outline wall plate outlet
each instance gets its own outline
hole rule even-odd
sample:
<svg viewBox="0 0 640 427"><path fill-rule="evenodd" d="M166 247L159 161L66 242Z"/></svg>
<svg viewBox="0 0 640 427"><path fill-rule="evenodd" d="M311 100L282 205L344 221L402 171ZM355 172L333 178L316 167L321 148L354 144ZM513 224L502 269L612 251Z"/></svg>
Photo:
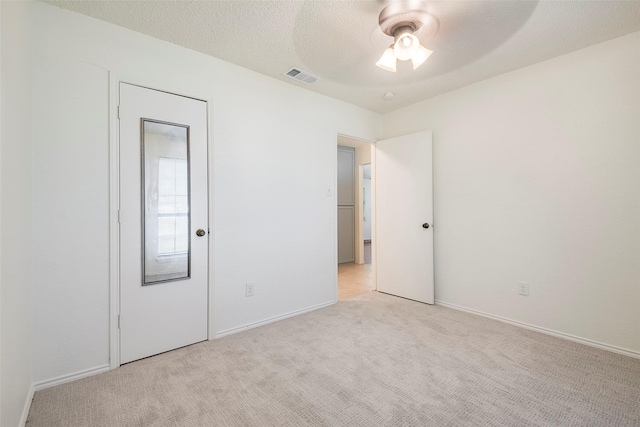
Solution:
<svg viewBox="0 0 640 427"><path fill-rule="evenodd" d="M529 283L520 281L519 283L518 281L518 291L519 295L528 296L529 294Z"/></svg>
<svg viewBox="0 0 640 427"><path fill-rule="evenodd" d="M254 296L255 288L255 284L253 283L246 283L246 289L245 296L247 297Z"/></svg>

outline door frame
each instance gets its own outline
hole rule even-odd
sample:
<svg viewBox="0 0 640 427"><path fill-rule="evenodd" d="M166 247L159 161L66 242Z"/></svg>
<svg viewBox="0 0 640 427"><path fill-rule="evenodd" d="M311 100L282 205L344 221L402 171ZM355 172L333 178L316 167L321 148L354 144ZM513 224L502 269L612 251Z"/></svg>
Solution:
<svg viewBox="0 0 640 427"><path fill-rule="evenodd" d="M333 161L334 181L333 186L336 190L334 196L334 205L337 205L337 161L338 147L340 145L340 138L345 138L356 142L361 145L369 145L371 152L371 171L372 175L371 200L372 243L372 261L373 289L377 291L376 270L375 210L376 206L375 195L375 149L376 141L369 140L359 137L352 136L341 132L335 132L334 139L333 153L332 157ZM338 257L337 250L338 234L337 209L334 209L334 252L335 300L338 301ZM361 215L361 209L356 211L355 227L356 251L356 264L358 261L358 245L363 246L358 240L358 237L362 237L361 227L362 223L357 217L359 211ZM362 175L360 166L357 162L357 146L352 146L356 149L355 164L356 180L355 185L360 185L359 179ZM356 190L356 206L362 202ZM350 145L341 144L345 147Z"/></svg>
<svg viewBox="0 0 640 427"><path fill-rule="evenodd" d="M121 82L149 89L172 94L205 102L207 114L207 193L208 225L207 294L207 340L212 340L214 336L213 295L214 271L213 264L215 247L213 214L214 206L214 186L212 182L213 152L213 100L193 94L185 93L182 89L174 88L169 84L142 81L138 78L123 78L110 71L109 76L109 248L109 364L111 370L118 368L120 364L120 331L119 324L120 302L120 248L119 225L120 193L120 146L118 110L119 106L119 89ZM167 89L157 89L161 85Z"/></svg>
<svg viewBox="0 0 640 427"><path fill-rule="evenodd" d="M362 184L364 183L364 167L368 165L371 166L371 186L369 195L370 199L368 202L371 205L370 210L370 215L369 219L371 231L371 235L372 253L373 251L373 233L374 229L373 218L373 183L375 180L373 174L373 163L365 164L358 165L357 178L357 182L361 183L359 190L361 190L360 206L363 207L364 197L364 189ZM359 246L359 255L356 259L357 264L364 264L364 222L363 217L364 213L361 207L361 214L357 219L356 230L360 237L358 244ZM373 252L372 254L372 264L373 262ZM373 154L372 156L372 163L373 161Z"/></svg>

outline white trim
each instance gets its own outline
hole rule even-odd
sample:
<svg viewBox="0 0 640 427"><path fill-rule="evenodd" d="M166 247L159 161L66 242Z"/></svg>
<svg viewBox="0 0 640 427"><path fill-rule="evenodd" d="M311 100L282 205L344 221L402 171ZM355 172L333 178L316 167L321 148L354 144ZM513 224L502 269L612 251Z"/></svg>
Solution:
<svg viewBox="0 0 640 427"><path fill-rule="evenodd" d="M377 257L377 220L376 211L377 207L376 194L376 183L377 181L375 177L376 171L376 142L371 144L371 219L370 217L371 225L371 253L373 288L376 292L378 290L377 285L377 264L378 266Z"/></svg>
<svg viewBox="0 0 640 427"><path fill-rule="evenodd" d="M107 372L111 370L110 364L106 364L91 368L90 368L61 376L47 380L42 381L35 383L34 387L36 391L70 382L74 381L91 376Z"/></svg>
<svg viewBox="0 0 640 427"><path fill-rule="evenodd" d="M34 396L35 390L33 383L29 388L28 392L23 409L23 411L18 425L19 427L23 427L27 424L26 423L32 402Z"/></svg>
<svg viewBox="0 0 640 427"><path fill-rule="evenodd" d="M215 334L215 338L219 338L262 326L282 320L329 306L337 303L337 300L329 302L320 304L305 308L305 309L298 310L281 315L275 316L264 320L225 330L219 332Z"/></svg>
<svg viewBox="0 0 640 427"><path fill-rule="evenodd" d="M119 248L120 244L119 237L119 121L118 117L119 93L119 82L113 73L109 72L109 150L109 255L109 281L110 285L109 296L109 339L110 345L109 354L110 368L114 369L120 366L120 349L118 319L120 303L119 286L120 267L119 260Z"/></svg>
<svg viewBox="0 0 640 427"><path fill-rule="evenodd" d="M334 298L336 302L339 297L338 265L338 234L337 199L338 177L337 178L338 169L337 160L339 140L341 134L334 129L332 134L333 142L330 146L331 150L330 161L331 159L331 182L329 191L331 191L330 202L332 206L333 237L332 246L334 258L333 265L334 287Z"/></svg>
<svg viewBox="0 0 640 427"><path fill-rule="evenodd" d="M355 229L356 239L355 247L356 257L355 263L360 265L365 264L364 255L364 239L363 235L364 227L364 211L363 205L364 199L364 175L363 171L364 165L357 162L357 148L356 150L356 181L355 185L356 193L356 199L355 203L356 207L355 211L356 219Z"/></svg>
<svg viewBox="0 0 640 427"><path fill-rule="evenodd" d="M640 352L623 348L576 336L526 323L472 309L438 300L435 300L435 304L445 307L473 314L488 318L544 334L553 336L604 350L634 358L640 359Z"/></svg>
<svg viewBox="0 0 640 427"><path fill-rule="evenodd" d="M207 116L207 174L208 208L208 228L209 234L207 235L209 247L208 248L208 260L207 264L208 274L208 307L207 311L208 321L207 338L211 341L214 337L215 326L214 305L215 300L214 273L216 271L215 264L215 244L216 236L215 232L214 211L215 206L214 193L215 184L213 167L214 163L214 142L213 138L214 118L214 114L213 99L206 100Z"/></svg>

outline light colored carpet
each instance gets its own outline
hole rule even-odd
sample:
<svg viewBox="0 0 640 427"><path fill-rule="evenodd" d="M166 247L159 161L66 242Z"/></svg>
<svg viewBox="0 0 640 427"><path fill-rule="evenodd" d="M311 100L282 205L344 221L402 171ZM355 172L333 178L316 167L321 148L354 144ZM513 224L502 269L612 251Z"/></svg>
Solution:
<svg viewBox="0 0 640 427"><path fill-rule="evenodd" d="M36 392L27 426L431 426L640 426L640 361L438 306L430 306L382 294L372 293L317 311L210 342L198 344L133 363L107 373Z"/></svg>

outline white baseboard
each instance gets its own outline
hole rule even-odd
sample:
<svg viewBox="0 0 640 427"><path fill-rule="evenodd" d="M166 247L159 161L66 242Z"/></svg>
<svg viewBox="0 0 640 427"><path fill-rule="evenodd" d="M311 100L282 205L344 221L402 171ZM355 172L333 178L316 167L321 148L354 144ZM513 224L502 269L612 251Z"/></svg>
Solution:
<svg viewBox="0 0 640 427"><path fill-rule="evenodd" d="M110 364L103 365L50 379L38 382L32 388L36 391L95 375L111 370ZM218 338L271 323L318 309L335 304L338 301L333 301L324 303L270 318L260 321L218 332L213 337ZM31 396L34 395L32 390Z"/></svg>
<svg viewBox="0 0 640 427"><path fill-rule="evenodd" d="M327 303L324 303L288 313L286 314L276 316L260 321L237 327L232 328L218 332L214 334L214 339L220 338L226 336L265 325L271 323L288 318L329 306L337 303L337 301L332 301Z"/></svg>
<svg viewBox="0 0 640 427"><path fill-rule="evenodd" d="M36 391L55 386L77 380L109 371L111 369L110 364L105 364L99 366L79 371L69 374L64 375L54 378L47 380L42 381L35 383L35 391Z"/></svg>
<svg viewBox="0 0 640 427"><path fill-rule="evenodd" d="M640 359L640 352L619 347L595 341L565 333L537 326L503 317L494 315L480 311L453 304L438 300L434 304L485 317L541 333L565 339L593 347L634 358Z"/></svg>
<svg viewBox="0 0 640 427"><path fill-rule="evenodd" d="M26 423L35 391L34 385L32 384L29 389L25 402L19 424L19 427L23 427L27 424Z"/></svg>

